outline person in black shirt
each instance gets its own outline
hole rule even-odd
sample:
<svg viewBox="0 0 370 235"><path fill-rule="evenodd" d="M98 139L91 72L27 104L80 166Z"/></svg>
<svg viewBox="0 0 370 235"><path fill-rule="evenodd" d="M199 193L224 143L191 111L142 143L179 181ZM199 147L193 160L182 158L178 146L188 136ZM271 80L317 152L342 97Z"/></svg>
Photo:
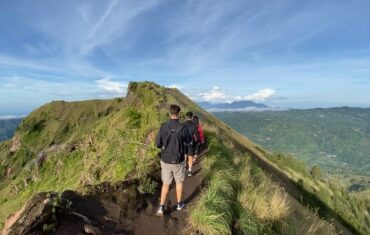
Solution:
<svg viewBox="0 0 370 235"><path fill-rule="evenodd" d="M192 144L192 138L187 127L179 122L179 116L181 109L178 105L170 105L170 119L167 123L162 124L156 138L156 146L161 149L161 172L163 185L161 193L160 206L157 212L157 216L163 216L164 208L170 185L174 177L176 182L177 210L182 210L185 205L182 201L183 182L185 178L186 165L184 156L186 146Z"/></svg>
<svg viewBox="0 0 370 235"><path fill-rule="evenodd" d="M184 124L188 129L192 137L192 142L191 144L186 146L185 151L186 156L186 160L188 163L188 176L192 176L193 175L192 172L193 161L195 153L195 149L196 145L200 140L197 126L195 122L193 120L193 113L189 111L186 115L186 120L184 123Z"/></svg>

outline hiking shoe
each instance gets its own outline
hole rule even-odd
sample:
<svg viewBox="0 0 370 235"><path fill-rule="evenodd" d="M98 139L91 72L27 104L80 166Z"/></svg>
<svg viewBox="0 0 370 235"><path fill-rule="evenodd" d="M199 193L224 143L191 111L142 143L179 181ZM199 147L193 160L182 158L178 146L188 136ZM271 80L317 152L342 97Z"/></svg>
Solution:
<svg viewBox="0 0 370 235"><path fill-rule="evenodd" d="M192 172L190 171L188 171L188 175L189 177L193 176Z"/></svg>
<svg viewBox="0 0 370 235"><path fill-rule="evenodd" d="M156 214L158 216L163 216L164 212L164 207L165 206L161 205L158 210Z"/></svg>
<svg viewBox="0 0 370 235"><path fill-rule="evenodd" d="M185 203L181 202L177 204L177 208L175 208L179 211L183 209L185 207Z"/></svg>

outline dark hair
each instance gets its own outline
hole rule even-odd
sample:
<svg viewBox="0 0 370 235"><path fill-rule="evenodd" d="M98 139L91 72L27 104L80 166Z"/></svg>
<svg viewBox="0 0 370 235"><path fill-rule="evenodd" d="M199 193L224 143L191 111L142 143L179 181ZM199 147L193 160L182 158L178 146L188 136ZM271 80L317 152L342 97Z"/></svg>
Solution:
<svg viewBox="0 0 370 235"><path fill-rule="evenodd" d="M199 119L198 115L193 115L193 120L197 125L198 127L199 123Z"/></svg>
<svg viewBox="0 0 370 235"><path fill-rule="evenodd" d="M173 103L170 107L170 114L173 115L178 115L180 113L181 109L178 105L174 104Z"/></svg>
<svg viewBox="0 0 370 235"><path fill-rule="evenodd" d="M190 111L186 113L186 117L192 118L193 116L193 112Z"/></svg>

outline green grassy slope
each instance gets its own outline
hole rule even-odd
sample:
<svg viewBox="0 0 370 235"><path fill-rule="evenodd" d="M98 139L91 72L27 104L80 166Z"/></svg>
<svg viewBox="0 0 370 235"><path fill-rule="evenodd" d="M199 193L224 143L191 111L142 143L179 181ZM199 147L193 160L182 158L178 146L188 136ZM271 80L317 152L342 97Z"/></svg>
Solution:
<svg viewBox="0 0 370 235"><path fill-rule="evenodd" d="M236 143L224 134L222 130L214 126L205 125L206 137L209 142L209 151L206 158L202 162L203 173L205 177L205 182L206 186L202 194L196 203L195 207L190 210L190 217L189 221L192 229L202 234L322 234L337 234L332 225L321 219L314 213L302 205L292 197L278 184L272 180L268 174L262 170L253 157L241 149L235 146Z"/></svg>
<svg viewBox="0 0 370 235"><path fill-rule="evenodd" d="M370 205L366 196L358 196L348 192L346 188L335 178L331 179L325 178L321 173L317 174L309 170L304 162L296 159L292 155L277 154L273 154L257 146L257 156L259 151L262 158L267 158L270 164L274 165L282 172L296 183L308 205L320 207L319 213L324 216L331 211L339 215L342 221L349 224L360 233L366 234L370 232L370 218L369 213L370 209ZM216 113L217 116L222 116L223 119L226 116L234 118L235 117L239 118L245 114L241 115L233 113ZM299 136L294 136L296 137L292 144L299 140ZM281 128L283 129L287 124L280 123ZM247 123L252 126L252 121ZM251 113L259 116L260 114Z"/></svg>
<svg viewBox="0 0 370 235"><path fill-rule="evenodd" d="M280 233L287 230L284 225L292 225L308 217L315 218L314 213L304 209L295 198L306 197L305 192L311 193L312 188L303 187L300 192L300 172L291 171L281 168L281 164L274 162L266 152L256 144L250 141L210 114L202 109L176 89L168 89L149 82L144 83L130 83L127 98L100 101L96 100L70 103L59 101L44 105L27 116L18 129L12 141L5 141L0 144L0 209L0 221L4 221L7 216L21 207L34 193L44 191L63 191L67 189L77 189L83 185L100 183L106 181L116 182L131 178L139 178L141 183L140 190L147 193L153 192L157 185L146 176L159 167L153 140L160 124L169 118L167 112L170 103L178 103L183 109L182 117L187 110L191 110L198 114L205 125L212 143L212 157L206 167L224 163L225 165L208 172L209 176L206 185L212 188L212 184L219 179L212 174L220 175L224 170L234 172L237 179L235 183L240 184L237 188L233 180L227 182L235 192L230 199L238 199L240 203L238 208L230 207L232 209L227 226L238 228L237 220L243 227L251 218L257 227ZM286 209L281 198L289 197L291 214L280 219L273 217L264 217L262 213L250 215L254 211L265 210L275 205ZM285 180L282 184L292 196L283 193L274 200L266 195L271 192L269 188L279 188L278 192L285 191L276 181ZM267 206L249 207L249 202L245 196L254 193L259 197L266 198L266 201L256 201L257 206L260 202ZM248 154L255 161L244 168L238 163L246 161L239 158ZM305 184L312 185L324 183L304 174ZM352 225L360 231L367 231L362 219L358 225ZM214 185L216 194L223 194L223 185ZM246 176L252 178L250 188L242 183ZM315 227L320 219L316 218L305 224ZM254 180L263 179L265 187L259 187ZM252 176L241 173L247 169L251 169ZM321 229L330 229L328 224L323 222ZM271 175L271 179L261 170L261 166ZM357 215L349 211L349 218L353 218ZM313 207L317 206L318 201L313 200ZM15 146L16 150L11 153L10 149ZM220 162L213 165L211 161ZM353 221L348 219L348 224Z"/></svg>
<svg viewBox="0 0 370 235"><path fill-rule="evenodd" d="M142 177L144 182L146 174L151 172L150 168L156 160L155 153L156 149L151 144L153 133L166 118L165 113L162 109L166 108L162 95L166 93L165 89L151 83L131 83L131 91L136 90L135 94L129 95L127 99L95 100L69 103L61 101L49 103L36 110L23 120L13 139L21 143L20 148L14 153L10 153L11 141L1 142L0 147L0 160L1 164L0 173L0 221L4 221L8 215L21 207L32 194L43 191L63 191L67 189L74 189L86 184L93 184L105 181L118 181L131 177ZM150 191L151 182L147 182Z"/></svg>
<svg viewBox="0 0 370 235"><path fill-rule="evenodd" d="M10 139L13 135L17 127L20 123L22 119L9 119L1 120L0 118L0 141L7 140L5 139Z"/></svg>

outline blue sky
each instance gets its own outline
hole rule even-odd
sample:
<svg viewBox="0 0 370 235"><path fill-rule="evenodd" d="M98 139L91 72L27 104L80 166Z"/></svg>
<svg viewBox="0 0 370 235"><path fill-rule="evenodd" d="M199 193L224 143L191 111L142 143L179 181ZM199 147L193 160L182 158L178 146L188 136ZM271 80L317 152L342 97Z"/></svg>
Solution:
<svg viewBox="0 0 370 235"><path fill-rule="evenodd" d="M273 106L299 108L340 106L344 105L370 107L370 1L289 1L285 0L273 1L168 1L155 0L147 1L106 0L66 1L21 1L2 0L0 6L0 115L22 115L51 100L77 100L123 96L129 81L140 81L149 80L168 86L176 86L195 100L205 100L213 102L250 99Z"/></svg>

